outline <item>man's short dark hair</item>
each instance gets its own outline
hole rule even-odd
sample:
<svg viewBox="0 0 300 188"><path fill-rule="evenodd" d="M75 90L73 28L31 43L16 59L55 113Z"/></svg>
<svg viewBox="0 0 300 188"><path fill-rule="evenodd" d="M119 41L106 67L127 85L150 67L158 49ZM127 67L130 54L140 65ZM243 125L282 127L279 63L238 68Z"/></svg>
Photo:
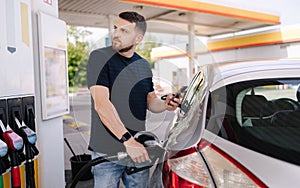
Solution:
<svg viewBox="0 0 300 188"><path fill-rule="evenodd" d="M123 12L119 14L119 17L132 23L136 23L136 28L137 28L142 32L143 36L146 31L147 26L145 18L141 15L136 12Z"/></svg>

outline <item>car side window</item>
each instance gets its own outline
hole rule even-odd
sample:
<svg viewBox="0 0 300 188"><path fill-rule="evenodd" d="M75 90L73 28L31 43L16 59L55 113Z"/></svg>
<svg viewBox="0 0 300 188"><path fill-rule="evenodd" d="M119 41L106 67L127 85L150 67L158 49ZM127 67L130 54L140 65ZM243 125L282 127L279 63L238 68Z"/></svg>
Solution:
<svg viewBox="0 0 300 188"><path fill-rule="evenodd" d="M226 86L226 110L224 114L220 116L214 114L209 117L206 128L209 131L227 140L249 149L293 164L300 165L300 149L299 145L300 141L300 101L299 97L300 78L295 78L291 79L276 79L254 80L236 83ZM211 99L214 99L215 91L211 92Z"/></svg>

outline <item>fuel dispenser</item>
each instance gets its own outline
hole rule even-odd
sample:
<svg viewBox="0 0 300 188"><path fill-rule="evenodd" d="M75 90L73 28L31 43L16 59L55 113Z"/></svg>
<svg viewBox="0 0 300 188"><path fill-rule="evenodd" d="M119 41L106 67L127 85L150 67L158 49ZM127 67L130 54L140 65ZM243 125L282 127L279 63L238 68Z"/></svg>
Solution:
<svg viewBox="0 0 300 188"><path fill-rule="evenodd" d="M12 130L9 126L8 124L6 128L5 127L2 123L1 126L3 132L3 136L6 143L8 147L8 153L10 158L11 170L11 175L12 187L15 188L20 188L21 186L20 171L19 166L21 165L23 158L21 153L23 148L23 139Z"/></svg>
<svg viewBox="0 0 300 188"><path fill-rule="evenodd" d="M7 144L3 141L4 139L2 135L3 135L3 133L0 129L1 134L0 137L0 186L1 188L4 187L3 180L3 174L7 172L9 168L9 162L7 154L8 150L8 148ZM6 109L5 111L6 101L4 100L0 100L0 126L4 126L5 123L6 125Z"/></svg>
<svg viewBox="0 0 300 188"><path fill-rule="evenodd" d="M8 106L6 102L5 108L7 112L8 113L4 116L8 117L6 123L4 124L1 122L2 137L3 135L4 140L8 147L8 153L10 161L11 171L11 180L12 186L13 188L17 188L21 187L20 169L19 167L25 159L25 157L22 151L23 151L23 139L12 129L10 125L14 125L11 119L8 114L10 114ZM13 100L16 101L18 100Z"/></svg>
<svg viewBox="0 0 300 188"><path fill-rule="evenodd" d="M3 175L10 171L11 183L11 187L16 188L20 188L22 183L21 184L20 171L20 166L25 163L25 182L26 188L36 188L35 183L34 160L39 152L36 146L37 136L35 132L34 96L30 96L28 97L24 97L5 99L0 99L0 169L0 188L4 187L3 182L2 175Z"/></svg>
<svg viewBox="0 0 300 188"><path fill-rule="evenodd" d="M7 144L1 140L0 141L0 174L1 172L0 179L0 186L1 188L4 187L3 182L3 178L2 174L6 172L5 162L4 164L2 161L2 157L3 157L7 155L7 149L8 151Z"/></svg>
<svg viewBox="0 0 300 188"><path fill-rule="evenodd" d="M10 167L10 163L8 157L8 147L6 143L5 142L4 135L5 129L6 131L5 125L7 125L7 104L5 99L1 99L0 102L0 176L0 187L4 187L3 179L3 175L9 171Z"/></svg>
<svg viewBox="0 0 300 188"><path fill-rule="evenodd" d="M26 176L26 187L31 188L35 188L35 180L34 163L34 159L38 154L39 152L36 146L37 136L35 130L35 124L34 103L34 97L32 96L30 97L26 97L22 98L22 111L23 119L22 124L18 124L19 126L19 131L21 136L24 140L25 144L25 152L26 162L25 166Z"/></svg>
<svg viewBox="0 0 300 188"><path fill-rule="evenodd" d="M20 159L22 162L25 161L25 166L26 188L35 188L34 163L34 159L38 154L39 152L35 145L36 144L37 136L35 131L34 101L34 97L24 97L22 98L8 99L8 113L12 128L23 140L24 144L24 150L21 152L19 152Z"/></svg>
<svg viewBox="0 0 300 188"><path fill-rule="evenodd" d="M6 173L10 167L7 152L8 154L8 147L6 143L4 142L3 133L2 129L0 127L0 173L1 177L4 173ZM6 100L0 100L0 125L3 126L6 124L7 124L7 117L6 104Z"/></svg>

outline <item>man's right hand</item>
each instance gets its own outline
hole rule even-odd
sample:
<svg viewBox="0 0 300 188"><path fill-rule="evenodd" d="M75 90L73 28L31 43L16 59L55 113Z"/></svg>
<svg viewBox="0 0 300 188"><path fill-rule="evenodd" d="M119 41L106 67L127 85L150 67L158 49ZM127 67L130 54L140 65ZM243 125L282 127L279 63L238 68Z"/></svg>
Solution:
<svg viewBox="0 0 300 188"><path fill-rule="evenodd" d="M144 162L148 160L150 160L148 154L147 150L145 148L142 144L138 142L132 137L133 138L131 138L123 143L126 148L126 151L127 153L135 163L139 163Z"/></svg>

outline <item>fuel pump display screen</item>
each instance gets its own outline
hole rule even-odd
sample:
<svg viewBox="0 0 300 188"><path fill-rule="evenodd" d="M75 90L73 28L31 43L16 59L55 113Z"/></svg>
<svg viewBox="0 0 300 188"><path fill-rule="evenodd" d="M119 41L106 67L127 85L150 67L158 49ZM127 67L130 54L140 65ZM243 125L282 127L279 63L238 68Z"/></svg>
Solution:
<svg viewBox="0 0 300 188"><path fill-rule="evenodd" d="M46 84L46 92L47 98L58 96L66 95L67 93L67 87L66 89L67 80L65 76L66 70L65 62L66 58L65 50L56 49L47 47L46 46L44 51L45 53L44 57L45 57Z"/></svg>
<svg viewBox="0 0 300 188"><path fill-rule="evenodd" d="M68 112L68 85L67 78L66 55L66 50L48 47L45 46L44 49L44 78L45 90L46 116L49 117L64 114L62 113Z"/></svg>

